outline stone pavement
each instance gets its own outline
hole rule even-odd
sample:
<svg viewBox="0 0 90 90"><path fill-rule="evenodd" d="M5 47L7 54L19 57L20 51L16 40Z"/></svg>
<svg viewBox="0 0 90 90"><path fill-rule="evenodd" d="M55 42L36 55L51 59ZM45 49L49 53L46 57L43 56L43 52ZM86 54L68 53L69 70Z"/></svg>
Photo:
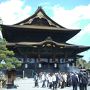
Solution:
<svg viewBox="0 0 90 90"><path fill-rule="evenodd" d="M15 85L19 86L17 88L9 89L4 89L6 88L0 89L1 90L52 90L47 88L48 87L44 88L41 88L41 83L39 81L39 87L34 87L34 80L31 78L32 79L28 78L23 78L25 79L16 79L15 81ZM72 87L67 87L63 89L58 88L57 90L72 90ZM89 85L88 90L90 90L90 86ZM77 89L79 90L79 88Z"/></svg>

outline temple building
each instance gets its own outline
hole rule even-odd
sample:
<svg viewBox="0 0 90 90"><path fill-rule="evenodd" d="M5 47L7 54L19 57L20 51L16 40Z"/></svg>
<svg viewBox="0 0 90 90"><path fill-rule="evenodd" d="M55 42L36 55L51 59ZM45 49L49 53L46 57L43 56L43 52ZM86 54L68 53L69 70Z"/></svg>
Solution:
<svg viewBox="0 0 90 90"><path fill-rule="evenodd" d="M48 71L46 72L55 71L67 71L69 66L76 66L76 62L77 58L82 57L78 54L89 49L90 47L88 46L82 46L66 43L66 42L77 34L82 30L78 29L69 29L60 25L54 21L48 16L47 15L44 10L40 7L38 7L38 8L34 14L26 19L20 22L13 25L1 25L3 38L5 38L7 42L7 47L9 50L13 50L15 52L15 56L20 60L21 60L23 64L22 65L20 69L24 70L31 72L36 71L34 72Z"/></svg>

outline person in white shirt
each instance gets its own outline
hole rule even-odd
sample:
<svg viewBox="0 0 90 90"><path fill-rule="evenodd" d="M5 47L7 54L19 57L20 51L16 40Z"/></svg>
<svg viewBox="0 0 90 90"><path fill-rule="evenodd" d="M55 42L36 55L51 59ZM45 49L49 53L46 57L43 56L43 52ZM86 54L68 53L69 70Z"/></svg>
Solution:
<svg viewBox="0 0 90 90"><path fill-rule="evenodd" d="M54 73L53 72L52 78L53 86L53 90L57 88L56 83L56 77Z"/></svg>
<svg viewBox="0 0 90 90"><path fill-rule="evenodd" d="M46 79L45 73L43 73L42 76L42 80L43 84L42 82L42 87L46 87L45 83Z"/></svg>
<svg viewBox="0 0 90 90"><path fill-rule="evenodd" d="M52 88L52 82L53 84L52 79L52 74L49 74L48 78L49 82L49 88Z"/></svg>
<svg viewBox="0 0 90 90"><path fill-rule="evenodd" d="M64 82L65 80L65 85L64 86L68 85L67 84L67 74L65 72L63 75Z"/></svg>

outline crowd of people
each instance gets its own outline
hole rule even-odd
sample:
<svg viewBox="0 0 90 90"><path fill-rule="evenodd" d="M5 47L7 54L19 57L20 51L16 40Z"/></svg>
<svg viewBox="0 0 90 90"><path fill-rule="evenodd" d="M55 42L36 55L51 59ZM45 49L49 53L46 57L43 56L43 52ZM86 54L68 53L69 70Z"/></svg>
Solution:
<svg viewBox="0 0 90 90"><path fill-rule="evenodd" d="M66 73L64 72L60 73L62 72L52 73L40 72L38 75L37 73L34 75L35 87L39 87L40 86L39 83L40 81L42 84L42 88L48 87L49 88L55 90L58 88L64 89L63 88L72 86L73 90L77 90L78 85L79 86L79 90L87 90L88 80L88 75L85 73Z"/></svg>

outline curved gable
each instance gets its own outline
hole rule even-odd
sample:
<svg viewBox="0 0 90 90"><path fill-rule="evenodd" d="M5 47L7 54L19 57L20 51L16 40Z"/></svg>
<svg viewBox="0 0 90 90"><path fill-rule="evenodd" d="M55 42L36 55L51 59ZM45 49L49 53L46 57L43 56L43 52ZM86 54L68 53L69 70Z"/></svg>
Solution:
<svg viewBox="0 0 90 90"><path fill-rule="evenodd" d="M26 19L20 22L15 24L16 25L36 25L49 26L53 26L59 28L66 29L66 28L60 25L54 21L49 17L48 17L44 11L41 7L38 7L38 8L34 14Z"/></svg>

